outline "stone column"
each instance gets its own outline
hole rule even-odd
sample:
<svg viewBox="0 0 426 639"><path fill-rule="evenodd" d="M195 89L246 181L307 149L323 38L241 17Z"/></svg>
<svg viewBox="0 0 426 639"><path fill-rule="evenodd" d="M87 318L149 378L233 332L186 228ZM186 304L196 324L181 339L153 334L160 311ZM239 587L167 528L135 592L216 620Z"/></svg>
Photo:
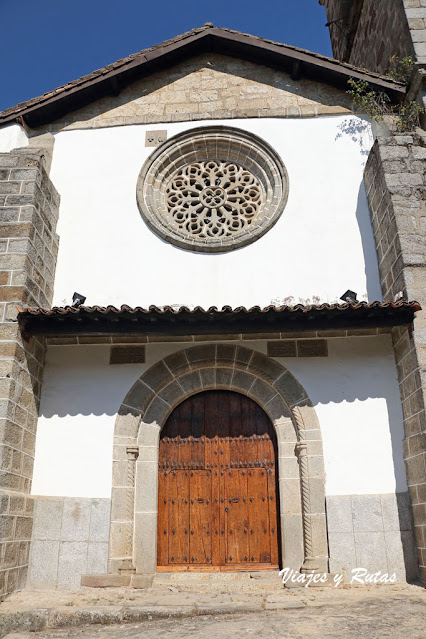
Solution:
<svg viewBox="0 0 426 639"><path fill-rule="evenodd" d="M133 561L133 546L134 524L135 483L136 464L139 454L139 447L135 446L126 447L127 459L127 476L126 499L126 517L128 524L126 550L127 557L122 562L119 569L119 574L134 574L136 571Z"/></svg>
<svg viewBox="0 0 426 639"><path fill-rule="evenodd" d="M328 569L328 548L326 536L325 503L322 507L323 512L312 512L311 496L318 506L318 502L323 502L324 480L324 470L322 450L322 446L314 450L307 434L300 406L293 406L292 411L297 427L298 440L295 446L295 451L299 462L302 515L304 560L300 572L308 573L323 572ZM316 466L317 473L315 477L311 477L309 465ZM311 464L308 462L311 452ZM312 458L312 451L317 454ZM314 426L319 426L315 422Z"/></svg>
<svg viewBox="0 0 426 639"><path fill-rule="evenodd" d="M300 572L316 572L319 568L318 564L313 555L312 527L311 523L310 502L310 491L308 475L307 445L303 438L300 438L296 445L296 449L299 460L300 468L302 507L303 536L304 548L304 561Z"/></svg>
<svg viewBox="0 0 426 639"><path fill-rule="evenodd" d="M419 301L424 310L418 313L413 326L394 328L392 335L404 418L405 434L404 448L408 482L411 498L421 577L426 582L426 416L425 412L426 370L426 230L425 177L426 139L418 134L404 135L400 134L387 138L379 138L375 143L369 156L365 172L365 180L377 252L384 301L391 301L400 294L406 299Z"/></svg>
<svg viewBox="0 0 426 639"><path fill-rule="evenodd" d="M0 155L0 412L0 597L25 586L32 526L33 501L30 496L36 433L45 350L44 342L33 338L29 342L22 338L17 322L17 307L51 305L58 244L58 238L55 232L60 198L44 169L44 160L39 150L24 148Z"/></svg>

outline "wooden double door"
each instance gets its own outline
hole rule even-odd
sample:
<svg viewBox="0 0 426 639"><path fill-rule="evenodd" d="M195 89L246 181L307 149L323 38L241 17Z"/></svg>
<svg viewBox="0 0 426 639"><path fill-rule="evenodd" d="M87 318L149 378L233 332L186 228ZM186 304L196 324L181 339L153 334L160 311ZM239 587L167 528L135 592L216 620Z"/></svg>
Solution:
<svg viewBox="0 0 426 639"><path fill-rule="evenodd" d="M240 394L228 391L206 391L184 401L171 414L161 434L159 456L158 555L158 570L249 570L278 568L278 518L275 441L272 424L266 414L255 402Z"/></svg>

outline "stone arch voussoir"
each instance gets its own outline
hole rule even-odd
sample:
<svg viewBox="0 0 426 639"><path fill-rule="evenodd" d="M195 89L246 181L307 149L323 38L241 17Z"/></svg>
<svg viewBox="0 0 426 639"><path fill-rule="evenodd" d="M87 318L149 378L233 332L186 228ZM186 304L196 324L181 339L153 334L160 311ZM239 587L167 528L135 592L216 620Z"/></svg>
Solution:
<svg viewBox="0 0 426 639"><path fill-rule="evenodd" d="M135 570L139 573L151 573L156 571L156 532L158 461L158 445L161 430L171 412L186 398L203 391L215 389L231 390L248 396L261 406L273 423L278 441L278 471L281 500L282 554L286 565L298 569L323 571L327 569L327 547L325 517L324 471L321 434L315 411L303 386L285 367L260 352L239 345L219 343L195 346L172 353L149 368L134 384L125 397L117 416L114 439L113 483L109 572Z"/></svg>

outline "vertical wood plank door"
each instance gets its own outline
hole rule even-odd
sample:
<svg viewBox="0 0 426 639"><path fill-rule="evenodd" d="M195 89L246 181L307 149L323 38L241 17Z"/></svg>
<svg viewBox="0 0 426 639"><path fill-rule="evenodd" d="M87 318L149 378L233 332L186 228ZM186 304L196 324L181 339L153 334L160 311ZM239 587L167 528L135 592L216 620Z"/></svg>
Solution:
<svg viewBox="0 0 426 639"><path fill-rule="evenodd" d="M272 425L266 414L254 401L238 393L217 390L200 393L182 402L171 414L161 433L159 456L158 552L158 571L187 570L209 571L276 569L279 563L278 549L279 543L276 461L276 441Z"/></svg>

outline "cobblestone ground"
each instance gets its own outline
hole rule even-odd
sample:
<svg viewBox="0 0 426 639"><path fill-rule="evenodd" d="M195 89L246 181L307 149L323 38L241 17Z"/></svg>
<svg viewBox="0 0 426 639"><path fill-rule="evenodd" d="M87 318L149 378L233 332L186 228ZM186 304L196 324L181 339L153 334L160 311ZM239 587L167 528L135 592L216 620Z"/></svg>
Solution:
<svg viewBox="0 0 426 639"><path fill-rule="evenodd" d="M45 632L8 636L23 639L114 639L164 639L171 637L182 639L193 639L201 637L212 639L255 637L257 639L358 639L362 638L377 639L404 637L408 639L424 639L426 634L426 613L424 601L409 601L395 597L384 600L365 600L361 603L347 606L338 605L329 607L279 610L212 617L205 616L195 618L149 621L143 623L124 625L79 627L71 629L53 630Z"/></svg>
<svg viewBox="0 0 426 639"><path fill-rule="evenodd" d="M285 589L276 574L217 575L190 573L184 576L177 573L158 575L152 588L145 590L126 588L84 588L77 591L55 591L25 590L14 593L0 605L0 635L9 639L160 639L168 637L179 639L212 639L252 637L258 639L383 639L387 638L410 639L426 639L426 590L422 587L408 584L329 587L297 588ZM44 626L50 629L28 633L18 629L31 629L27 622L31 614L47 614L50 621ZM2 631L1 621L3 617L17 621ZM90 618L95 618L100 624L82 625ZM118 619L127 619L135 622L116 624ZM103 625L107 620L116 622L112 625Z"/></svg>

